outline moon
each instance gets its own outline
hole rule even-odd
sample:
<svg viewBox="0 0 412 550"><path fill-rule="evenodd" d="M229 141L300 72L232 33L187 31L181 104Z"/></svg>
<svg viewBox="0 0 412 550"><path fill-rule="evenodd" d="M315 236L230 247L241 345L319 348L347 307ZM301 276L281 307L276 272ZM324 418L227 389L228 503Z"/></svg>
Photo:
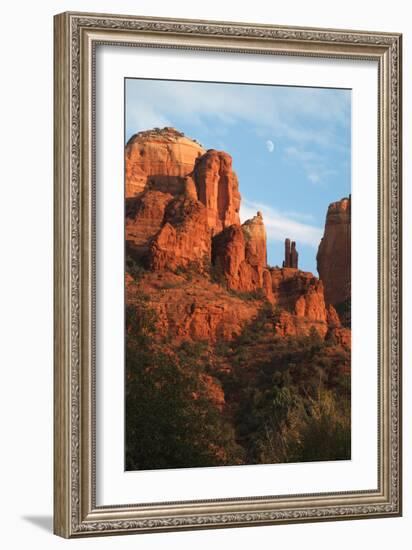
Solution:
<svg viewBox="0 0 412 550"><path fill-rule="evenodd" d="M274 150L274 145L273 141L269 140L266 141L266 146L269 152L272 153Z"/></svg>

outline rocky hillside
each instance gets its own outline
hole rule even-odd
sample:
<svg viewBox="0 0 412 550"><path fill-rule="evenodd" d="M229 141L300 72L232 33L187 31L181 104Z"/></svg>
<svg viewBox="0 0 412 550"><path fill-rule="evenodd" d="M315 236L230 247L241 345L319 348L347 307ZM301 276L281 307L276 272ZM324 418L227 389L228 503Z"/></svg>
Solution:
<svg viewBox="0 0 412 550"><path fill-rule="evenodd" d="M346 345L351 338L341 326L333 306L334 301L325 299L324 283L331 279L322 277L323 282L313 275L293 267L274 268L267 265L267 248L264 222L261 212L241 225L239 215L241 199L237 177L232 167L232 159L227 153L211 149L206 151L196 142L171 128L138 133L130 139L126 148L126 249L129 260L146 270L139 286L127 284L129 302L143 289L150 297L150 305L158 312L159 331L177 338L229 338L239 333L245 321L254 317L262 302L267 300L280 311L274 329L279 335L308 334L314 327L323 338L331 332ZM334 248L329 235L325 234L326 251ZM292 247L297 267L297 253L293 242ZM284 265L291 265L290 258L286 257ZM129 272L129 282L134 278Z"/></svg>
<svg viewBox="0 0 412 550"><path fill-rule="evenodd" d="M172 127L139 132L128 141L125 152L126 240L126 448L126 469L143 469L348 458L350 454L350 329L344 326L334 306L346 297L338 294L334 278L339 271L340 247L347 244L338 227L344 217L344 207L331 206L318 256L321 278L299 269L297 245L285 236L285 256L282 268L268 266L265 223L261 211L242 224L239 217L241 198L238 180L229 153L203 147Z"/></svg>

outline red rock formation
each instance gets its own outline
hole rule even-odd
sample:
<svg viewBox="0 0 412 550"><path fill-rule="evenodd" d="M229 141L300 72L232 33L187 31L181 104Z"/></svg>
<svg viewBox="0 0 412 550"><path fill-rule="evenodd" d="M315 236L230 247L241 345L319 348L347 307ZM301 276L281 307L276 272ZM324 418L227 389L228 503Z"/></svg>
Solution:
<svg viewBox="0 0 412 550"><path fill-rule="evenodd" d="M328 331L328 311L325 305L323 286L321 281L308 272L304 272L290 268L285 268L279 269L271 268L270 272L272 280L273 301L281 311L278 322L276 326L276 332L281 335L309 334L311 328L315 328L321 337L325 337Z"/></svg>
<svg viewBox="0 0 412 550"><path fill-rule="evenodd" d="M328 312L325 305L323 285L321 281L310 273L303 272L295 268L267 268L266 261L266 235L262 217L260 213L252 219L245 222L243 226L232 225L213 238L212 261L229 288L242 292L250 292L260 290L268 300L282 310L276 328L277 333L283 335L309 334L312 327L316 328L321 337L325 337L328 331Z"/></svg>
<svg viewBox="0 0 412 550"><path fill-rule="evenodd" d="M331 337L336 341L336 343L346 348L351 348L351 330L342 326L342 324L338 314L333 306L329 305L327 309L327 320L329 329L328 334Z"/></svg>
<svg viewBox="0 0 412 550"><path fill-rule="evenodd" d="M157 312L160 333L173 335L177 339L229 339L240 332L244 323L256 314L264 298L276 306L279 313L275 329L278 334L285 335L308 334L313 327L324 338L328 333L343 345L350 346L350 332L342 326L336 311L330 304L336 299L337 285L334 279L342 258L335 258L335 247L339 250L349 240L349 267L350 263L350 198L329 206L324 238L319 248L318 263L323 282L312 275L298 269L296 245L287 239L285 245L285 267L281 269L267 267L267 248L265 227L261 213L241 225L239 218L240 197L237 178L232 169L231 156L215 150L204 151L198 143L187 138L172 128L137 133L128 143L126 149L126 233L127 253L143 263L149 270L151 306ZM178 269L200 277L194 293L190 284L183 285L186 276L178 277ZM252 294L253 300L248 302L228 293L226 289ZM211 265L215 279L220 279L221 285L212 284L207 278ZM159 287L153 284L155 280L170 286L159 294ZM329 284L329 298L326 307L324 288ZM177 291L174 285L180 281L185 292ZM135 289L135 285L126 280L127 287ZM328 257L332 258L332 267L327 265Z"/></svg>
<svg viewBox="0 0 412 550"><path fill-rule="evenodd" d="M165 213L162 226L160 230L150 243L148 263L150 268L155 271L161 271L166 269L173 270L179 267L184 268L195 264L198 271L207 270L211 255L211 231L208 225L206 209L203 204L186 196L180 196L169 203Z"/></svg>
<svg viewBox="0 0 412 550"><path fill-rule="evenodd" d="M126 241L128 252L132 254L136 258L146 258L149 249L149 245L152 240L160 230L165 221L165 213L168 206L176 197L182 199L186 198L191 200L197 202L197 194L194 182L189 175L181 180L182 188L180 195L173 195L165 190L153 189L149 184L144 191L135 197L130 198L126 200ZM203 225L199 229L203 231Z"/></svg>
<svg viewBox="0 0 412 550"><path fill-rule="evenodd" d="M317 267L320 277L324 284L326 302L335 306L341 304L350 298L351 288L351 197L349 197L333 203L329 205L325 224L324 235L319 246L317 257Z"/></svg>
<svg viewBox="0 0 412 550"><path fill-rule="evenodd" d="M232 225L214 237L212 247L212 262L216 270L225 280L228 288L243 292L250 292L262 289L267 295L271 295L271 286L267 268L266 251L266 234L261 213L258 213L254 218L246 221L243 225Z"/></svg>
<svg viewBox="0 0 412 550"><path fill-rule="evenodd" d="M227 284L228 288L235 289L239 289L241 285L240 278L240 266L245 260L245 241L244 234L240 225L232 225L214 237L212 244L212 262L215 268L216 274L223 277Z"/></svg>
<svg viewBox="0 0 412 550"><path fill-rule="evenodd" d="M301 294L295 304L295 313L297 317L304 317L309 320L327 322L327 313L324 300L323 286L320 280L313 280L302 295Z"/></svg>
<svg viewBox="0 0 412 550"><path fill-rule="evenodd" d="M238 190L238 182L236 174L232 169L232 157L226 153L212 149L196 159L193 175L199 200L206 206L208 215L208 222L215 235L228 226L239 223L240 194Z"/></svg>
<svg viewBox="0 0 412 550"><path fill-rule="evenodd" d="M263 269L262 283L263 283L262 287L263 293L268 301L272 303L274 302L273 291L271 274L269 269Z"/></svg>
<svg viewBox="0 0 412 550"><path fill-rule="evenodd" d="M220 284L210 282L205 276L194 273L191 280L186 279L184 275L177 275L171 271L153 272L148 271L144 277L140 280L138 285L134 284L130 277L126 278L127 303L132 304L142 292L148 297L147 306L156 312L156 335L161 336L170 336L174 342L180 342L184 340L191 340L195 341L206 340L213 342L224 340L230 340L240 334L246 322L257 316L261 303L254 301L246 301L234 295L229 294Z"/></svg>
<svg viewBox="0 0 412 550"><path fill-rule="evenodd" d="M296 244L294 240L291 244L290 238L285 238L285 258L283 262L283 267L289 268L293 268L298 269L298 253L296 249Z"/></svg>
<svg viewBox="0 0 412 550"><path fill-rule="evenodd" d="M231 157L225 153L211 150L206 153L200 145L172 128L141 132L130 139L126 147L126 238L128 251L137 259L141 259L153 269L185 267L190 263L210 263L211 235L234 223L239 223L239 212L240 199L237 178L232 169Z"/></svg>
<svg viewBox="0 0 412 550"><path fill-rule="evenodd" d="M193 140L189 139L173 128L163 128L140 132L131 137L127 144L125 154L126 190L126 198L133 197L145 190L149 183L170 193L175 194L182 190L184 177L193 171L196 158L206 153L201 145Z"/></svg>
<svg viewBox="0 0 412 550"><path fill-rule="evenodd" d="M245 221L242 227L244 234L246 243L245 256L250 265L255 266L266 267L267 263L267 251L266 232L261 212L257 212L257 215L250 220Z"/></svg>
<svg viewBox="0 0 412 550"><path fill-rule="evenodd" d="M327 309L327 317L328 325L332 328L339 327L341 326L341 322L339 317L335 309L332 305L329 305Z"/></svg>
<svg viewBox="0 0 412 550"><path fill-rule="evenodd" d="M128 249L136 258L144 257L148 250L149 243L152 237L158 233L162 225L165 211L167 206L173 198L171 194L158 191L147 190L139 196L134 198L128 199L126 209L126 241Z"/></svg>
<svg viewBox="0 0 412 550"><path fill-rule="evenodd" d="M314 328L322 339L327 336L328 328L326 322L311 320L305 317L299 317L290 313L288 310L282 310L279 316L279 318L275 326L275 330L276 334L283 337L288 336L296 336L309 335Z"/></svg>
<svg viewBox="0 0 412 550"><path fill-rule="evenodd" d="M282 308L293 310L297 301L301 295L307 293L312 287L316 287L317 291L323 296L323 286L319 279L309 272L306 272L291 268L270 268L273 295L275 304ZM326 320L326 309L324 316Z"/></svg>

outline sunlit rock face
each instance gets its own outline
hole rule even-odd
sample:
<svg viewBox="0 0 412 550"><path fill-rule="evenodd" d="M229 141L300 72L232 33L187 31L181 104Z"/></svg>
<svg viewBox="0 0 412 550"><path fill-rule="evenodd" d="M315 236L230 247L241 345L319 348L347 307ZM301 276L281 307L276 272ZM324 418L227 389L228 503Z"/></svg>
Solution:
<svg viewBox="0 0 412 550"><path fill-rule="evenodd" d="M128 141L125 153L126 177L126 254L146 269L146 277L139 288L151 297L151 307L158 312L159 333L172 333L177 338L230 338L240 332L245 322L255 315L262 304L267 301L277 308L274 330L280 336L308 334L314 327L322 338L331 333L344 345L350 345L350 335L333 307L334 303L342 298L342 286L350 280L350 198L329 205L324 236L319 248L318 263L321 279L299 269L296 244L286 237L284 267L274 268L267 265L267 239L263 215L259 212L241 225L239 215L241 199L237 177L232 167L232 158L225 151L207 150L172 127L137 133ZM130 295L138 291L129 281L126 292ZM168 292L158 292L163 283Z"/></svg>
<svg viewBox="0 0 412 550"><path fill-rule="evenodd" d="M343 316L346 317L343 305L350 300L351 292L351 196L330 204L327 212L324 233L317 254L317 267L320 278L323 282L324 286L326 303L334 305ZM347 310L350 316L350 309L348 306Z"/></svg>
<svg viewBox="0 0 412 550"><path fill-rule="evenodd" d="M163 129L155 129L137 133L130 138L126 146L125 157L125 169L126 179L125 192L126 198L134 197L150 186L159 190L175 194L182 191L185 177L192 172L197 158L205 153L205 149L197 142L188 138L173 128L165 128Z"/></svg>
<svg viewBox="0 0 412 550"><path fill-rule="evenodd" d="M240 225L239 213L240 203L241 198L238 188L238 180L236 175L232 168L232 159L230 155L224 152L212 149L196 159L193 175L199 200L206 206L209 225L212 229L214 235L233 224Z"/></svg>

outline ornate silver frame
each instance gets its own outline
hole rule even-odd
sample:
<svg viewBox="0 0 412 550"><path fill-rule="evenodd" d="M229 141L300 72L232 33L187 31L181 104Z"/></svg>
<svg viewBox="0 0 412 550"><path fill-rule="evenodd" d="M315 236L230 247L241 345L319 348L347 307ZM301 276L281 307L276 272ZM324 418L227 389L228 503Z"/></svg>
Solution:
<svg viewBox="0 0 412 550"><path fill-rule="evenodd" d="M286 27L226 22L185 20L78 13L63 13L55 17L54 47L55 51L55 263L54 472L54 532L65 537L260 525L283 523L396 516L401 513L401 34ZM379 401L378 490L308 495L282 496L115 506L96 506L94 430L94 198L94 53L96 44L114 44L231 52L375 60L378 64L379 242Z"/></svg>

